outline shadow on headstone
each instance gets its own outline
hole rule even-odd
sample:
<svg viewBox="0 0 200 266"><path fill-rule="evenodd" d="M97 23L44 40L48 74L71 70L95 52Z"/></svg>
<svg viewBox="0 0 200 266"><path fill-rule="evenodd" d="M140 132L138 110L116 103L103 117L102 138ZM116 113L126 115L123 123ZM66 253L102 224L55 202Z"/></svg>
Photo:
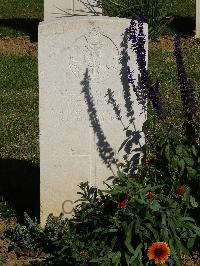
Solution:
<svg viewBox="0 0 200 266"><path fill-rule="evenodd" d="M142 137L141 133L136 127L135 123L135 119L134 102L132 98L132 90L136 96L138 104L142 105L142 109L145 113L147 107L146 102L146 98L139 84L139 76L138 79L138 85L136 86L130 87L128 80L128 63L129 59L128 50L128 42L127 33L125 32L123 39L121 43L121 51L119 60L121 67L120 76L123 89L124 106L126 111L126 115L129 124L126 127L123 122L123 118L121 115L121 111L116 99L113 91L108 88L105 96L105 100L107 103L112 105L113 111L117 120L121 122L123 130L126 136L124 140L119 146L118 153L122 150L124 155L123 158L127 165L125 171L128 173L133 174L137 168L137 166L141 159L141 154L144 154L145 150L145 145L140 145L140 140ZM96 109L92 92L92 89L90 85L90 81L91 79L88 73L88 69L86 69L82 83L81 81L82 91L87 107L89 118L93 131L97 138L97 149L102 160L106 166L110 168L112 164L118 162L115 158L113 149L107 139L99 121L97 109ZM112 127L112 122L109 126Z"/></svg>
<svg viewBox="0 0 200 266"><path fill-rule="evenodd" d="M38 40L38 26L39 22L42 22L38 19L30 19L18 18L2 19L1 17L0 22L0 26L12 28L16 30L21 30L28 34L30 37L30 41L33 42L37 42Z"/></svg>
<svg viewBox="0 0 200 266"><path fill-rule="evenodd" d="M170 28L177 34L181 36L194 36L195 34L195 18L191 17L187 17L175 16L171 23L169 25Z"/></svg>
<svg viewBox="0 0 200 266"><path fill-rule="evenodd" d="M96 143L99 154L102 160L106 165L109 169L111 165L111 164L116 162L114 158L114 152L107 140L102 129L98 116L94 101L93 99L92 90L90 86L90 77L88 73L88 69L87 68L85 73L83 81L81 82L82 88L82 92L84 95L85 101L87 105L87 109L89 117L90 122L94 132L97 138L97 143Z"/></svg>
<svg viewBox="0 0 200 266"><path fill-rule="evenodd" d="M128 81L128 62L130 58L128 54L128 40L127 31L125 31L121 45L120 61L121 67L120 75L123 88L123 92L124 102L127 113L127 117L129 122L129 126L123 130L126 132L126 138L119 149L120 151L123 147L125 154L124 159L127 163L127 167L126 171L132 173L136 170L136 166L137 166L140 160L141 154L144 154L145 150L145 145L140 145L140 140L142 137L139 131L136 129L135 120L134 103L131 98L132 90L136 96L138 104L142 105L142 109L145 113L147 110L147 105L146 96L140 85L140 77L138 74L138 85L130 85ZM132 124L135 130L130 130L129 127ZM135 144L139 148L132 149Z"/></svg>
<svg viewBox="0 0 200 266"><path fill-rule="evenodd" d="M13 159L0 159L0 195L13 206L19 220L23 220L23 215L26 211L31 218L35 218L36 217L39 222L40 206L40 171L38 166L28 161L17 160Z"/></svg>

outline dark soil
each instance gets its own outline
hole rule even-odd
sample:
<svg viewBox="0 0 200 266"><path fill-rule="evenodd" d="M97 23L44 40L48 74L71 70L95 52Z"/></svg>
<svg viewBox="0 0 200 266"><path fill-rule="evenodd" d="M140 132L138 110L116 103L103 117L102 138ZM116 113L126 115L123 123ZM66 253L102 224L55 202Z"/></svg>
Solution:
<svg viewBox="0 0 200 266"><path fill-rule="evenodd" d="M8 247L9 247L10 240L5 237L5 233L6 227L7 225L16 223L16 219L4 219L0 218L0 258L4 257L6 261L5 263L1 264L0 260L0 265L11 266L18 266L31 265L30 263L34 261L39 261L44 260L47 255L40 250L33 250L29 249L25 250L20 249L13 251L9 251ZM182 256L183 260L182 259L183 262L182 266L200 266L200 257L197 253L193 253L193 257L192 261L188 261L184 255Z"/></svg>
<svg viewBox="0 0 200 266"><path fill-rule="evenodd" d="M17 54L26 55L24 54L37 56L37 49L38 47L37 42L31 42L30 37L28 36L22 36L13 38L9 37L4 37L0 38L0 54ZM169 51L173 50L173 37L169 36L159 38L157 41L150 42L149 45L149 49L151 50L158 49L169 50ZM183 49L188 48L200 48L200 42L196 41L195 38L191 37L193 38L181 38L181 44Z"/></svg>
<svg viewBox="0 0 200 266"><path fill-rule="evenodd" d="M172 51L174 50L174 46L173 42L174 38L170 36L166 36L164 37L160 37L157 41L149 42L149 48L150 50L159 49L167 50ZM200 42L196 39L192 37L190 38L181 38L181 47L184 49L193 49L191 48L199 49L200 47Z"/></svg>
<svg viewBox="0 0 200 266"><path fill-rule="evenodd" d="M14 251L10 251L9 248L10 240L5 236L5 232L6 228L9 224L13 224L16 223L16 219L12 218L13 219L4 219L0 218L0 265L10 266L14 266L31 265L30 262L43 260L46 256L42 251L37 250L37 251L29 249L26 250L18 249ZM1 260L2 256L4 258L6 262L2 264Z"/></svg>
<svg viewBox="0 0 200 266"><path fill-rule="evenodd" d="M4 37L0 38L0 54L19 54L26 55L24 54L31 55L37 55L37 43L35 42L33 43L31 42L29 37L27 36L21 36L19 37L12 38L8 37Z"/></svg>

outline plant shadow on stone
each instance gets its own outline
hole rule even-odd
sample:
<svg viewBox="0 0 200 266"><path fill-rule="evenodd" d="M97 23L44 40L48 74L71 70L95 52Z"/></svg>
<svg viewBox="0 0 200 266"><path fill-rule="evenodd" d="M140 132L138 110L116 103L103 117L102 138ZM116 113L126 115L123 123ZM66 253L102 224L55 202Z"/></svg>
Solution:
<svg viewBox="0 0 200 266"><path fill-rule="evenodd" d="M112 90L108 88L105 96L105 100L107 103L112 105L113 111L117 120L121 123L122 129L125 133L126 137L120 145L119 143L119 148L117 152L124 150L123 158L126 164L126 169L124 170L128 173L133 173L136 169L139 163L141 158L141 154L145 152L145 145L140 144L140 140L142 136L140 131L136 129L135 123L134 102L132 98L131 89L128 79L128 75L127 68L129 59L128 52L128 47L127 32L124 33L123 40L121 43L121 52L119 61L121 66L120 77L123 88L124 105L126 112L126 116L128 120L128 125L125 126L123 122L123 118L121 114L122 113ZM99 120L90 83L91 78L90 77L87 68L82 83L81 81L82 91L87 107L89 118L93 131L97 138L97 149L102 160L108 168L111 168L111 165L118 163L118 159L114 158L115 154L104 133ZM146 109L146 99L138 84L135 88L134 92L137 96L137 100L142 107L142 109L145 113ZM129 129L130 125L132 125L135 130ZM112 121L109 126L112 127Z"/></svg>

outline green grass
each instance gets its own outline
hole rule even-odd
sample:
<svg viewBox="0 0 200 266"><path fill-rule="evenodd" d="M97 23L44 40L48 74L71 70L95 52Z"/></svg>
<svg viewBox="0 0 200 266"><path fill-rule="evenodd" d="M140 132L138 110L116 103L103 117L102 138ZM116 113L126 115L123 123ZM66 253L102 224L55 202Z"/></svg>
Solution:
<svg viewBox="0 0 200 266"><path fill-rule="evenodd" d="M10 56L0 55L0 103L1 101L0 110L1 118L0 137L1 141L0 152L0 158L11 158L28 160L37 163L39 162L39 149L38 140L39 136L38 123L38 88L37 65L37 58L29 56Z"/></svg>
<svg viewBox="0 0 200 266"><path fill-rule="evenodd" d="M0 0L0 37L9 36L13 37L23 35L30 35L28 28L34 27L34 31L37 32L37 21L31 23L31 19L42 20L43 18L43 0ZM168 4L166 6L167 13L172 16L189 17L195 18L196 7L195 6L195 0L182 0L180 5L180 0L167 0ZM172 34L174 32L170 29L166 27L164 33L168 34ZM27 27L27 22L22 19L26 19L30 20ZM5 21L4 19L10 19Z"/></svg>
<svg viewBox="0 0 200 266"><path fill-rule="evenodd" d="M161 81L161 91L160 89L161 98L164 108L168 117L168 121L172 123L177 130L181 130L181 126L183 121L183 114L184 116L181 100L180 90L178 80L176 67L175 60L173 56L173 52L166 51L160 50L153 50L155 51L150 51L149 56L149 69L154 80L157 78ZM200 66L199 62L200 54L200 49L184 49L184 53L185 65L188 76L193 82L195 91L198 100L200 96Z"/></svg>
<svg viewBox="0 0 200 266"><path fill-rule="evenodd" d="M42 18L43 16L43 0L0 0L0 18Z"/></svg>
<svg viewBox="0 0 200 266"><path fill-rule="evenodd" d="M196 1L194 0L181 0L183 1L175 0L168 1L167 8L169 14L170 14L183 17L195 17L196 7Z"/></svg>
<svg viewBox="0 0 200 266"><path fill-rule="evenodd" d="M36 35L37 31L38 22L43 19L43 0L0 0L0 37L8 36L13 37L23 35L30 35L30 32L35 32Z"/></svg>

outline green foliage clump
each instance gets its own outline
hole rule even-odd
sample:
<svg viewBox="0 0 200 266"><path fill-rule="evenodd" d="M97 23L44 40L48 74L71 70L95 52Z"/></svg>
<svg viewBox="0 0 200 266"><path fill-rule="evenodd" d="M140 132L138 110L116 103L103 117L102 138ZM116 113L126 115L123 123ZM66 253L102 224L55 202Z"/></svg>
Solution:
<svg viewBox="0 0 200 266"><path fill-rule="evenodd" d="M42 229L38 224L36 220L34 221L29 217L27 213L24 213L24 225L16 224L7 226L6 235L11 239L10 248L11 249L21 248L23 249L36 248L42 245L44 235Z"/></svg>
<svg viewBox="0 0 200 266"><path fill-rule="evenodd" d="M15 243L15 247L37 247L42 245L46 251L50 253L50 257L45 261L45 265L138 265L152 265L149 260L147 255L149 246L154 242L161 241L168 243L171 253L169 263L175 262L177 266L180 265L180 253L182 252L189 257L190 255L189 249L194 245L200 235L200 229L196 225L194 219L188 216L187 209L187 204L184 197L178 198L173 190L170 194L166 194L163 185L153 185L147 177L142 179L143 169L139 169L135 176L128 176L119 168L118 174L113 180L113 184L107 184L108 190L101 190L93 187L89 187L88 183L80 183L81 193L80 204L77 205L73 219L69 220L61 216L55 218L52 214L48 217L46 227L42 229L28 219L28 224L25 226L16 225L14 230L9 231L10 237Z"/></svg>
<svg viewBox="0 0 200 266"><path fill-rule="evenodd" d="M124 18L137 19L141 14L142 13L146 19L147 23L148 23L149 33L150 36L154 36L162 31L163 27L166 25L167 21L166 17L167 13L165 8L168 1L164 0L165 1L159 0L115 0L117 1L109 0L97 0L98 4L103 10L105 15L107 15L113 17L120 17Z"/></svg>

